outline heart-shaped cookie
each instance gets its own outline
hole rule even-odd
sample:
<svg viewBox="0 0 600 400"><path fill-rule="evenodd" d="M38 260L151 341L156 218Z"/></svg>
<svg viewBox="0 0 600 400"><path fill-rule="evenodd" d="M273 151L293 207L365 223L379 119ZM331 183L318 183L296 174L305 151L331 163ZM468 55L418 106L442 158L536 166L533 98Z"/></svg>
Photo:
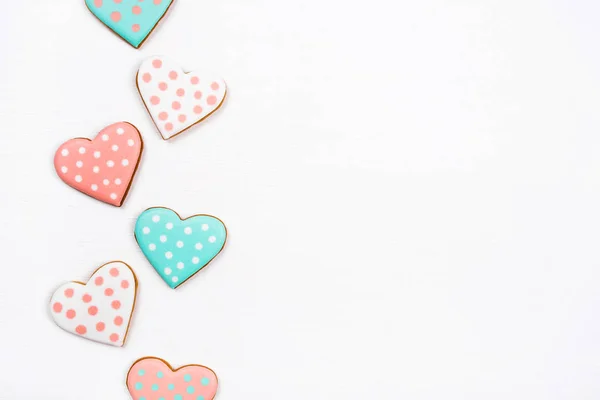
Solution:
<svg viewBox="0 0 600 400"><path fill-rule="evenodd" d="M225 245L227 234L226 228L222 221L215 217L208 215L196 215L182 220L177 213L170 209L161 207L147 209L138 217L135 228L135 237L146 258L167 284L172 288L176 288L198 272L219 254Z"/></svg>
<svg viewBox="0 0 600 400"><path fill-rule="evenodd" d="M177 65L163 57L152 57L143 62L137 73L137 86L144 103L163 139L170 139L206 118L221 106L226 96L226 85L223 79L208 73L203 73L198 71L186 73Z"/></svg>
<svg viewBox="0 0 600 400"><path fill-rule="evenodd" d="M126 122L119 122L106 127L92 140L81 138L72 139L62 144L55 154L54 163L57 174L68 185L96 199L118 207L121 206L127 194L139 163L143 148L142 138L136 127Z"/></svg>
<svg viewBox="0 0 600 400"><path fill-rule="evenodd" d="M174 370L166 361L153 357L146 357L136 361L131 367L127 375L127 386L133 400L214 400L218 387L218 380L216 374L208 367L193 364L184 366Z"/></svg>
<svg viewBox="0 0 600 400"><path fill-rule="evenodd" d="M134 47L139 48L151 33L166 13L174 0L85 0L88 8L99 20L114 32Z"/></svg>
<svg viewBox="0 0 600 400"><path fill-rule="evenodd" d="M50 302L50 312L56 324L66 331L90 340L115 346L123 346L126 338L135 304L137 288L137 279L132 269L122 261L115 261L106 264L97 269L87 283L73 281L64 284L55 291Z"/></svg>

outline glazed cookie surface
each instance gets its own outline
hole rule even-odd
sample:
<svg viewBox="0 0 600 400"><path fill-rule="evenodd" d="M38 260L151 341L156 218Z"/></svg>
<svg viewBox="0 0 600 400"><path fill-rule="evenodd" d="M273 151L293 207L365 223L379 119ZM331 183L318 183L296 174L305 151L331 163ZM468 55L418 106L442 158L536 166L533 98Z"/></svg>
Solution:
<svg viewBox="0 0 600 400"><path fill-rule="evenodd" d="M153 357L146 357L136 361L129 370L127 377L127 386L133 400L214 400L218 387L218 380L216 374L210 368L196 364L186 365L175 370L164 360Z"/></svg>
<svg viewBox="0 0 600 400"><path fill-rule="evenodd" d="M152 57L143 62L137 74L137 87L146 107L163 139L171 138L191 127L209 116L220 107L226 97L226 85L224 80L212 74L197 71L186 73L176 64L164 57Z"/></svg>
<svg viewBox="0 0 600 400"><path fill-rule="evenodd" d="M151 264L165 282L172 288L177 288L213 260L222 250L226 242L227 232L224 223L217 218L209 215L196 215L183 220L171 209L160 207L145 210L138 218L135 228L135 237L142 251Z"/></svg>
<svg viewBox="0 0 600 400"><path fill-rule="evenodd" d="M140 47L163 17L173 2L173 0L85 0L88 9L105 25L119 36L136 48Z"/></svg>
<svg viewBox="0 0 600 400"><path fill-rule="evenodd" d="M56 324L66 331L90 340L115 346L123 346L126 338L135 304L137 288L137 279L132 269L122 261L115 261L106 264L97 269L86 284L74 281L63 284L55 291L50 302L50 312Z"/></svg>

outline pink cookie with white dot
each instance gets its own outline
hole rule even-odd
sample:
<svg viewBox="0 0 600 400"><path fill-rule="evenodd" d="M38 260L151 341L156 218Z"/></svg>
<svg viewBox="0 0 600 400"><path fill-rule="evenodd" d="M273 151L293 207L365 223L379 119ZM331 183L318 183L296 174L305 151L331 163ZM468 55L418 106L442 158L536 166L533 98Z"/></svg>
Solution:
<svg viewBox="0 0 600 400"><path fill-rule="evenodd" d="M221 106L226 96L227 88L224 80L212 74L196 71L186 73L176 64L163 57L154 56L143 62L137 73L137 86L144 103L163 139L169 139L188 129L208 117Z"/></svg>
<svg viewBox="0 0 600 400"><path fill-rule="evenodd" d="M66 331L90 340L115 346L123 346L126 339L135 305L137 289L137 279L132 269L122 261L115 261L106 264L97 269L87 283L74 281L64 284L55 291L50 302L50 312L56 324Z"/></svg>
<svg viewBox="0 0 600 400"><path fill-rule="evenodd" d="M92 140L81 138L72 139L62 144L55 154L54 163L57 174L65 183L83 193L103 202L119 207L121 206L128 192L140 160L143 148L142 138L137 128L128 122L119 122L106 127Z"/></svg>

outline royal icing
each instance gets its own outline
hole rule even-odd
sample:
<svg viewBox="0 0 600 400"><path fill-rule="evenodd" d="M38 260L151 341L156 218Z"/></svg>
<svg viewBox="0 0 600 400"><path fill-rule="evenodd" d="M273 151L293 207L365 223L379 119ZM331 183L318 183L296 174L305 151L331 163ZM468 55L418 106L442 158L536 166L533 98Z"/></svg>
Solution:
<svg viewBox="0 0 600 400"><path fill-rule="evenodd" d="M137 360L131 367L127 376L127 386L133 400L214 400L218 387L218 380L216 374L210 368L199 365L186 365L175 370L165 361L155 357L148 357Z"/></svg>
<svg viewBox="0 0 600 400"><path fill-rule="evenodd" d="M86 0L86 4L88 8L99 20L134 47L138 49L163 17L174 0Z"/></svg>
<svg viewBox="0 0 600 400"><path fill-rule="evenodd" d="M222 79L211 74L196 72L185 73L179 66L162 57L153 57L143 62L137 74L137 85L142 98L163 139L168 139L178 134L204 119L220 107L226 95L226 84Z"/></svg>
<svg viewBox="0 0 600 400"><path fill-rule="evenodd" d="M118 260L104 265L95 271L87 283L73 282L65 283L54 292L49 305L51 314L56 324L66 331L90 340L115 346L123 346L127 333L134 308L137 288L137 281L134 273L128 265Z"/></svg>
<svg viewBox="0 0 600 400"><path fill-rule="evenodd" d="M135 228L135 237L142 251L151 264L165 282L172 288L176 288L200 270L219 254L225 244L227 235L226 228L222 221L215 217L207 215L198 215L182 220L177 213L167 208L158 207L146 210L138 217Z"/></svg>
<svg viewBox="0 0 600 400"><path fill-rule="evenodd" d="M105 128L92 140L81 138L72 139L62 144L55 154L54 163L57 174L68 185L96 199L118 207L122 204L127 194L141 155L143 146L140 134L136 127L126 122L119 122Z"/></svg>

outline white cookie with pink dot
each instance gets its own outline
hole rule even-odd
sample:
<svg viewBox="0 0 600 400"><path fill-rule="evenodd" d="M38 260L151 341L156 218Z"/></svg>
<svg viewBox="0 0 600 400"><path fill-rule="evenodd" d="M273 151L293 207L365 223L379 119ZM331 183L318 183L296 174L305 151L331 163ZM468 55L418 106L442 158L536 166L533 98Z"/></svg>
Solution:
<svg viewBox="0 0 600 400"><path fill-rule="evenodd" d="M196 71L186 73L180 66L161 56L154 56L143 62L137 73L137 86L143 100L163 139L169 139L184 131L207 117L220 107L226 96L226 85L223 79L212 74Z"/></svg>

